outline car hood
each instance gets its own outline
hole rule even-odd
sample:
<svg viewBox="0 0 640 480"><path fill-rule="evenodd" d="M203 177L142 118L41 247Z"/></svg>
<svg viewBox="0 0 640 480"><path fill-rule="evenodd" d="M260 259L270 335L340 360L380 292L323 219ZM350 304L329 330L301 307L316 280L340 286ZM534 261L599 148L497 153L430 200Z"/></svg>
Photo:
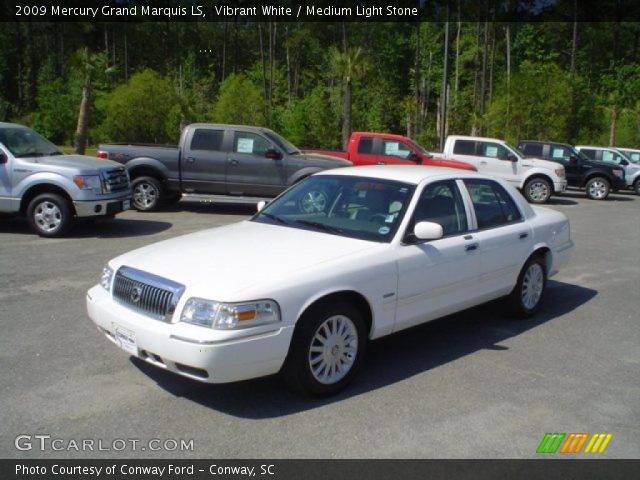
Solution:
<svg viewBox="0 0 640 480"><path fill-rule="evenodd" d="M236 301L236 295L248 288L263 285L278 286L282 281L320 264L375 248L380 244L320 232L248 221L202 231L157 243L132 251L114 259L110 264L114 270L124 265L172 280L199 291L206 291L210 298L223 301Z"/></svg>
<svg viewBox="0 0 640 480"><path fill-rule="evenodd" d="M93 157L81 155L54 155L56 156L33 157L34 158L27 157L19 158L23 161L28 161L33 164L49 166L59 168L64 168L87 171L95 171L101 168L109 168L122 167L122 165L114 161Z"/></svg>
<svg viewBox="0 0 640 480"><path fill-rule="evenodd" d="M533 157L526 157L522 159L522 167L530 167L543 168L553 170L560 168L565 168L561 163L545 160L539 158Z"/></svg>
<svg viewBox="0 0 640 480"><path fill-rule="evenodd" d="M348 160L321 154L316 154L306 153L301 155L305 160L313 164L313 165L328 168L332 168L345 167L352 166L352 163Z"/></svg>

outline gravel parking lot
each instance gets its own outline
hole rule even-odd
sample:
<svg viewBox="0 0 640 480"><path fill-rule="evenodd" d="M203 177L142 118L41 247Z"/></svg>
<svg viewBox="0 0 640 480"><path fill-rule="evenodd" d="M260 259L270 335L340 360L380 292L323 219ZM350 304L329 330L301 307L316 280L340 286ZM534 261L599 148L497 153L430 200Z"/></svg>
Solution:
<svg viewBox="0 0 640 480"><path fill-rule="evenodd" d="M481 307L386 338L372 345L358 379L340 396L323 400L306 399L289 392L277 377L226 385L206 385L183 379L130 358L100 335L85 313L85 291L96 283L103 264L115 255L167 238L244 219L254 211L252 207L182 201L176 209L153 213L126 212L113 222L80 225L67 239L43 239L31 234L24 220L0 217L0 299L1 305L0 368L1 458L107 458L114 457L273 458L532 458L545 432L611 432L614 436L602 458L640 458L640 334L638 309L640 293L640 197L624 193L612 195L608 201L590 201L577 191L553 198L550 207L568 214L576 247L570 266L551 281L542 312L532 319L517 322L503 315L499 304ZM20 450L13 446L16 436L44 434L67 441L100 440L109 448L115 439L138 439L143 449L150 439L193 439L193 451L89 451L61 450Z"/></svg>

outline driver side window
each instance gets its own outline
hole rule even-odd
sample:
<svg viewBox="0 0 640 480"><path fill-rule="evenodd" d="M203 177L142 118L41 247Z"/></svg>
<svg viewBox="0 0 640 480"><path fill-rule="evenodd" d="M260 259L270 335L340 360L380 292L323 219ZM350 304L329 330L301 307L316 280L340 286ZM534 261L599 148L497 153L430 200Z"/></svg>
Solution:
<svg viewBox="0 0 640 480"><path fill-rule="evenodd" d="M409 225L410 229L409 231L412 232L416 224L423 221L433 222L442 225L444 236L449 236L463 233L468 230L468 226L466 213L463 201L456 184L455 180L448 180L433 183L425 187L416 206L412 219Z"/></svg>
<svg viewBox="0 0 640 480"><path fill-rule="evenodd" d="M234 140L234 153L240 153L251 154L263 157L268 149L272 148L271 143L261 136L253 133L245 132L236 132Z"/></svg>
<svg viewBox="0 0 640 480"><path fill-rule="evenodd" d="M393 140L383 140L383 148L382 152L384 156L391 156L396 157L407 160L412 151L407 145L401 142Z"/></svg>

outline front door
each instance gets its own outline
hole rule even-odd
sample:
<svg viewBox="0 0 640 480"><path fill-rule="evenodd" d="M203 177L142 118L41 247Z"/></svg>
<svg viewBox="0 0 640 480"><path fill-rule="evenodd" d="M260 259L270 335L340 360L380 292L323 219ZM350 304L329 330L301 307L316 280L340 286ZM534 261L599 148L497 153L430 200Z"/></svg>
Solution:
<svg viewBox="0 0 640 480"><path fill-rule="evenodd" d="M509 156L515 154L502 145L497 143L490 142L478 141L478 153L481 158L477 166L478 172L498 177L504 179L515 186L520 186L518 167L519 169L519 161L510 161Z"/></svg>
<svg viewBox="0 0 640 480"><path fill-rule="evenodd" d="M399 280L395 330L406 328L447 314L475 304L478 294L478 273L481 260L478 254L481 247L479 241L469 230L469 221L458 185L455 180L434 182L426 186L421 194L409 224L404 244L398 247L397 259ZM416 244L411 237L415 224L421 221L428 221L438 223L443 227L444 236L440 239Z"/></svg>

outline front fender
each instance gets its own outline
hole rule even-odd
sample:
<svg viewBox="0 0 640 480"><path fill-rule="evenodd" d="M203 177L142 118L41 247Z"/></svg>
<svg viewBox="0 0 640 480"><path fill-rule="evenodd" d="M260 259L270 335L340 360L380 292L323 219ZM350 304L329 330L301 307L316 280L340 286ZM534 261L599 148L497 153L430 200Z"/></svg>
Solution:
<svg viewBox="0 0 640 480"><path fill-rule="evenodd" d="M302 169L295 172L290 176L288 185L292 185L305 178L309 176L324 170L324 169L317 167L307 167Z"/></svg>
<svg viewBox="0 0 640 480"><path fill-rule="evenodd" d="M75 200L82 196L82 192L73 182L70 178L53 172L38 172L24 178L17 183L14 188L14 196L20 198L32 187L44 184L49 184L60 188L66 192L68 196Z"/></svg>
<svg viewBox="0 0 640 480"><path fill-rule="evenodd" d="M549 179L552 183L556 183L561 182L562 179L556 175L553 171L548 169L536 167L533 167L527 170L526 170L524 178L521 181L519 187L520 189L524 188L525 184L534 176L543 176Z"/></svg>

